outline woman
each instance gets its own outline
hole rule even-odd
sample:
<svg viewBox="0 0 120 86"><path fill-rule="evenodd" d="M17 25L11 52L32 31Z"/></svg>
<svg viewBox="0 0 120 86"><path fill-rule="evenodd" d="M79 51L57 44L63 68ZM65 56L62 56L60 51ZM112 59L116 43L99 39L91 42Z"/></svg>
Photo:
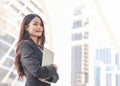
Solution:
<svg viewBox="0 0 120 86"><path fill-rule="evenodd" d="M26 81L25 86L50 86L50 84L42 81L45 81L56 82L58 79L59 78L57 72L57 66L55 64L48 66L41 67L42 61L42 54L43 56L42 50L44 50L45 36L45 32L44 25L42 20L38 15L34 14L29 14L25 16L21 24L19 39L18 39L16 52L15 63L16 68L18 73L18 76L21 77L25 76L26 77Z"/></svg>

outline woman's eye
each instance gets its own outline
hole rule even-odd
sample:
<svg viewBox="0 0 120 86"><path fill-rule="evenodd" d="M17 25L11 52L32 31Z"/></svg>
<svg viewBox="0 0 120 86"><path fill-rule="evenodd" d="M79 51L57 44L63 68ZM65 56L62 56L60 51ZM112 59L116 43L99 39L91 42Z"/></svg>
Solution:
<svg viewBox="0 0 120 86"><path fill-rule="evenodd" d="M39 24L36 23L32 25L38 26L38 25L43 27L43 24Z"/></svg>
<svg viewBox="0 0 120 86"><path fill-rule="evenodd" d="M36 25L38 24L33 24Z"/></svg>

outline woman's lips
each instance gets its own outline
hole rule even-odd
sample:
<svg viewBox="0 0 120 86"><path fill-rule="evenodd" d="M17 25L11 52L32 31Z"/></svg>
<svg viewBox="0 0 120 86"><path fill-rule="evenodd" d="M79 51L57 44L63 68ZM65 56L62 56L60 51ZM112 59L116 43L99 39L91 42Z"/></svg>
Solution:
<svg viewBox="0 0 120 86"><path fill-rule="evenodd" d="M38 32L43 32L41 31L37 30L39 31L35 31Z"/></svg>

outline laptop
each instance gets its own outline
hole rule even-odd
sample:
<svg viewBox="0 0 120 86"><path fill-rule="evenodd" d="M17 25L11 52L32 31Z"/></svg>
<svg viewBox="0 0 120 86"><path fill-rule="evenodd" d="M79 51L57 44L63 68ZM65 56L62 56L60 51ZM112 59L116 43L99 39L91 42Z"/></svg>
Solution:
<svg viewBox="0 0 120 86"><path fill-rule="evenodd" d="M42 65L43 66L48 66L52 64L53 64L54 58L54 52L51 50L47 48L44 48L43 52ZM50 83L49 84L53 82L51 82L46 80L40 80L46 83Z"/></svg>
<svg viewBox="0 0 120 86"><path fill-rule="evenodd" d="M54 58L54 52L51 50L47 48L44 48L43 52L42 65L43 66L47 66L53 64Z"/></svg>

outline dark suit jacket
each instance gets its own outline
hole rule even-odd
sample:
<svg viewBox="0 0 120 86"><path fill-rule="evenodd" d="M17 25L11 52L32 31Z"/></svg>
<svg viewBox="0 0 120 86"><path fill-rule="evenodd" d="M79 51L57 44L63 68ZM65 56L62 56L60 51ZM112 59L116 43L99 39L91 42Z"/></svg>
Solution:
<svg viewBox="0 0 120 86"><path fill-rule="evenodd" d="M55 67L51 65L49 66L41 67L42 61L42 56L43 54L36 44L32 41L34 40L29 39L31 40L25 40L21 42L20 47L21 63L26 77L26 81L25 86L50 86L50 84L43 82L37 79L39 78L42 77L40 78L45 78L52 77L53 75L56 71Z"/></svg>

